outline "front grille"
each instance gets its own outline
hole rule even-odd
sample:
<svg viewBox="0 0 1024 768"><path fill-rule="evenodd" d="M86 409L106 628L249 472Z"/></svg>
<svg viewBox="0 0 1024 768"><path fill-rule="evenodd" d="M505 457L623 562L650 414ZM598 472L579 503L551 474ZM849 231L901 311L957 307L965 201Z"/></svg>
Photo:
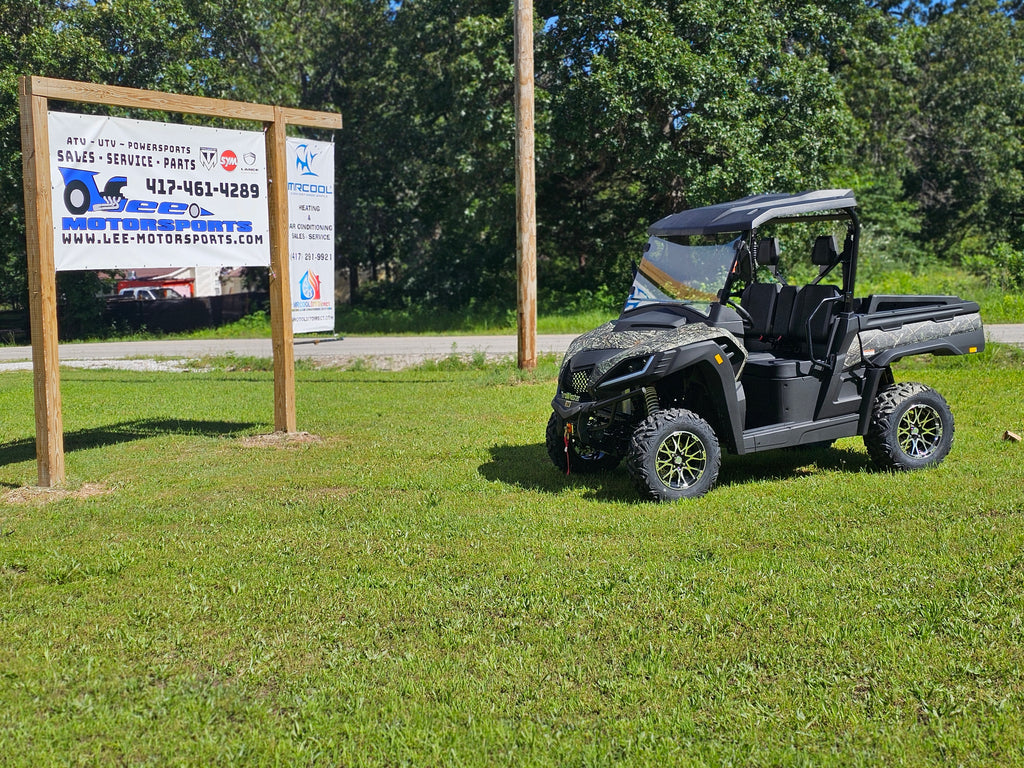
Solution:
<svg viewBox="0 0 1024 768"><path fill-rule="evenodd" d="M579 395L586 393L593 369L591 366L573 371L567 371L563 381L563 390L572 393Z"/></svg>

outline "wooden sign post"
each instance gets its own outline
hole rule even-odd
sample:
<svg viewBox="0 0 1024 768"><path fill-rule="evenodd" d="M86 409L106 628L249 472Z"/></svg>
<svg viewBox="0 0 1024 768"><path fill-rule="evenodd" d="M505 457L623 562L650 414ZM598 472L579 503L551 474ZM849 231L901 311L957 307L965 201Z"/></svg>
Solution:
<svg viewBox="0 0 1024 768"><path fill-rule="evenodd" d="M292 433L296 431L296 407L294 381L294 359L288 239L289 231L287 183L286 126L281 108L275 108L275 119L266 127L266 146L270 212L269 223L271 255L270 278L271 326L275 385L274 394L275 431Z"/></svg>
<svg viewBox="0 0 1024 768"><path fill-rule="evenodd" d="M515 0L515 73L516 77L515 100L516 140L517 236L517 268L518 368L533 369L537 365L536 334L537 311L536 306L536 211L535 186L534 97L533 16L532 0Z"/></svg>
<svg viewBox="0 0 1024 768"><path fill-rule="evenodd" d="M276 431L292 432L296 431L294 364L289 277L286 129L288 124L328 129L342 129L342 117L336 114L36 77L21 77L19 87L23 157L31 335L32 339L38 473L39 486L48 487L63 484L65 477L58 350L58 336L48 126L48 101L53 100L203 115L216 118L247 120L263 123L266 135L270 236L271 317L274 364L274 422Z"/></svg>
<svg viewBox="0 0 1024 768"><path fill-rule="evenodd" d="M46 98L33 95L29 79L21 78L19 93L20 98L30 321L33 363L38 482L43 487L61 484L65 478L56 309L56 282L50 182L49 141Z"/></svg>

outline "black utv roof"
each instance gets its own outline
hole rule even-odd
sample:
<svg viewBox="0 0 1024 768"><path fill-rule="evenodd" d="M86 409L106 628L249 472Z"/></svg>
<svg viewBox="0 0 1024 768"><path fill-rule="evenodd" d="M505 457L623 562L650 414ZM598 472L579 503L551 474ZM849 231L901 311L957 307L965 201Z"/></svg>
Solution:
<svg viewBox="0 0 1024 768"><path fill-rule="evenodd" d="M789 194L767 194L753 195L734 201L674 213L653 224L648 230L648 235L661 237L674 236L697 235L747 231L776 218L823 211L856 208L856 202L852 191L848 189L830 189Z"/></svg>

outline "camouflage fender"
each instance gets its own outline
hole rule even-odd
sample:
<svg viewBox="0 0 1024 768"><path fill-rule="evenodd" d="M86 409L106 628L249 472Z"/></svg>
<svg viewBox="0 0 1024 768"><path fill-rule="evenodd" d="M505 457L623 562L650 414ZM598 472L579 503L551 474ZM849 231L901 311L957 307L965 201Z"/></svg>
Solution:
<svg viewBox="0 0 1024 768"><path fill-rule="evenodd" d="M615 331L616 321L611 321L575 339L569 346L566 352L563 365L568 365L574 356L584 351L595 350L621 350L618 354L611 355L596 365L591 380L597 381L624 360L666 351L709 340L735 347L746 361L746 350L733 334L726 330L709 326L703 323L689 323L678 328L669 330L639 330ZM737 370L743 370L741 365Z"/></svg>
<svg viewBox="0 0 1024 768"><path fill-rule="evenodd" d="M937 322L926 321L907 324L897 330L870 330L860 332L857 337L857 343L851 344L844 366L847 371L865 362L872 362L884 353L903 347L919 345L931 341L948 340L955 345L960 336L966 343L968 334L975 334L982 329L982 321L979 313L972 313Z"/></svg>

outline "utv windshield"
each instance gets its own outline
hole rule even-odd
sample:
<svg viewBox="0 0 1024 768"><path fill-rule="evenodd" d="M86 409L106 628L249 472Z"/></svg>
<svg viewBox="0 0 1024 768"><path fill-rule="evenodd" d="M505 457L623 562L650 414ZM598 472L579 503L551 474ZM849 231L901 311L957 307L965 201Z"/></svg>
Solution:
<svg viewBox="0 0 1024 768"><path fill-rule="evenodd" d="M623 311L651 304L663 303L708 304L718 301L718 291L722 288L733 265L739 238L723 244L705 245L682 245L652 236L645 247L643 255Z"/></svg>

